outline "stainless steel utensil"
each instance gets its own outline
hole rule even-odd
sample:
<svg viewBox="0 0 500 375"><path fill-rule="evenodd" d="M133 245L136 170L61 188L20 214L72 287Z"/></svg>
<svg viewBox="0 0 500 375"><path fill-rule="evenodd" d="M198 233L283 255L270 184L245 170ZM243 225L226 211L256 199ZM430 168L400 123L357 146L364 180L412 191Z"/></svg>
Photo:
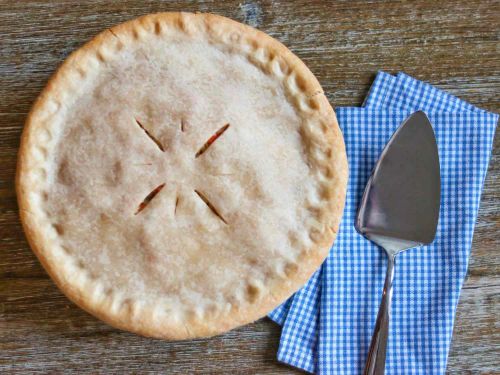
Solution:
<svg viewBox="0 0 500 375"><path fill-rule="evenodd" d="M418 111L408 117L393 135L383 151L366 186L359 208L355 226L358 232L385 250L388 258L388 264L382 298L364 372L366 374L384 374L385 363L395 262L396 255L404 250L431 243L435 236L438 220L440 201L440 176L438 152L434 133L429 120L424 112Z"/></svg>

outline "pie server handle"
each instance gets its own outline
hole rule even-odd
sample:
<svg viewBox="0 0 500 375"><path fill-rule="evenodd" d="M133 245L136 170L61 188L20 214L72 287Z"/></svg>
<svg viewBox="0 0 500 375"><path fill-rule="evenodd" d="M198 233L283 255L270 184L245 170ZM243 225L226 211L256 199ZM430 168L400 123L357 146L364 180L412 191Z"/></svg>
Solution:
<svg viewBox="0 0 500 375"><path fill-rule="evenodd" d="M390 315L390 310L392 298L393 285L395 261L395 255L388 254L388 263L384 287L382 297L370 346L364 372L365 375L383 375L385 370L386 349L388 336Z"/></svg>

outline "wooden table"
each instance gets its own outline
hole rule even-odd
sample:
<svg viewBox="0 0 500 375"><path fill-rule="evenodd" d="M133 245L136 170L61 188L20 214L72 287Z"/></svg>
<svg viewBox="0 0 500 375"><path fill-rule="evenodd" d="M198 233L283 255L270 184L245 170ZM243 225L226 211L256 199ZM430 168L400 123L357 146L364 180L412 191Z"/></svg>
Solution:
<svg viewBox="0 0 500 375"><path fill-rule="evenodd" d="M146 13L173 10L212 12L251 24L280 40L305 61L317 76L334 105L360 105L378 69L390 72L404 71L488 110L499 111L500 97L499 42L500 4L495 1L476 0L458 1L395 2L249 1L187 1L172 3L156 1L24 1L0 0L0 372L135 372L268 374L297 372L275 361L280 329L267 318L213 339L173 343L143 338L111 328L70 303L52 283L27 245L19 222L14 189L16 155L23 123L31 104L55 69L71 51L105 28ZM498 320L500 313L500 183L500 141L497 137L476 228L468 277L460 300L448 369L453 374L496 372L500 369L500 331Z"/></svg>

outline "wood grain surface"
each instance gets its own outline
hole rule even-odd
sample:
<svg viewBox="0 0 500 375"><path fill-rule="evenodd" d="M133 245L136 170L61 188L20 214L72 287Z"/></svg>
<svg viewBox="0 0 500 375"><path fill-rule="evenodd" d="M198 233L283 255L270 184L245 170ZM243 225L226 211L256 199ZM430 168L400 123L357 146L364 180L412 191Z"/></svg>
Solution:
<svg viewBox="0 0 500 375"><path fill-rule="evenodd" d="M31 105L51 74L70 52L103 29L132 18L152 12L180 10L217 13L255 26L280 40L305 61L321 82L333 106L360 105L377 71L396 72L402 70L479 106L495 112L500 111L499 2L482 0L406 2L326 1L186 1L172 2L150 1L22 1L0 0L0 373L42 372L133 373L155 372L184 374L196 373L271 374L298 372L275 361L280 331L278 326L266 319L212 339L170 343L143 338L111 328L70 303L52 283L28 247L19 222L14 187L16 155L24 120ZM474 238L468 277L460 300L448 368L449 374L496 373L500 370L500 215L500 141L497 135Z"/></svg>

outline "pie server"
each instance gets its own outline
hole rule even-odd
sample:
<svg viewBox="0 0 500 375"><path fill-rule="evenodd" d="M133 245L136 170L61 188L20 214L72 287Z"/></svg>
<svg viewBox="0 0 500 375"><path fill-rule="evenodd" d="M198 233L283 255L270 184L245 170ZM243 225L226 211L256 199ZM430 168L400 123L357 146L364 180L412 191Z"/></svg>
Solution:
<svg viewBox="0 0 500 375"><path fill-rule="evenodd" d="M435 136L430 122L425 113L420 111L412 114L403 122L393 135L383 151L367 183L359 208L355 225L358 232L385 250L388 257L388 264L383 293L365 367L365 374L380 374L384 373L395 262L396 255L402 251L431 243L435 236L438 221L440 201L440 175L438 151Z"/></svg>

